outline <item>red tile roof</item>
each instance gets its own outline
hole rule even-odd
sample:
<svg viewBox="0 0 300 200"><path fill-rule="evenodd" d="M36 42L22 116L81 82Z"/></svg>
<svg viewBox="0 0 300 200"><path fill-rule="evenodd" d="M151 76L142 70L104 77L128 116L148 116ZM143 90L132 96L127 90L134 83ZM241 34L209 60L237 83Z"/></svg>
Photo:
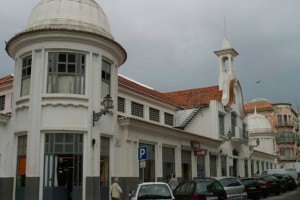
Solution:
<svg viewBox="0 0 300 200"><path fill-rule="evenodd" d="M13 81L14 77L12 74L9 75L2 78L0 78L0 84L7 83L5 82Z"/></svg>
<svg viewBox="0 0 300 200"><path fill-rule="evenodd" d="M180 107L173 100L169 98L165 95L164 94L152 89L146 87L136 83L130 80L129 80L122 76L118 76L119 85L124 85L122 86L128 87L132 89L145 94L153 97L163 101L171 104L177 107Z"/></svg>
<svg viewBox="0 0 300 200"><path fill-rule="evenodd" d="M222 91L219 91L219 86L210 86L212 87L200 88L199 88L187 90L164 93L166 96L170 98L182 107L187 109L192 108L198 107L201 105L207 105L209 104L211 100L216 100L220 102L221 102L222 96ZM234 100L234 86L235 80L232 80L230 84L230 99L228 105L232 104Z"/></svg>
<svg viewBox="0 0 300 200"><path fill-rule="evenodd" d="M150 89L134 82L129 80L122 76L119 76L119 84L130 88L143 93L159 99L182 108L186 109L199 107L201 105L208 105L212 99L221 102L222 96L222 91L219 91L219 86L214 86L203 88L199 88L187 90L162 93L155 90ZM234 85L236 80L232 80L230 84L230 99L228 105L232 104L234 100Z"/></svg>
<svg viewBox="0 0 300 200"><path fill-rule="evenodd" d="M270 100L264 99L258 99L256 100L256 99L249 102L247 102L244 106L245 111L249 112L254 110L255 107L257 110L264 109L271 109L272 107L272 102L268 101Z"/></svg>

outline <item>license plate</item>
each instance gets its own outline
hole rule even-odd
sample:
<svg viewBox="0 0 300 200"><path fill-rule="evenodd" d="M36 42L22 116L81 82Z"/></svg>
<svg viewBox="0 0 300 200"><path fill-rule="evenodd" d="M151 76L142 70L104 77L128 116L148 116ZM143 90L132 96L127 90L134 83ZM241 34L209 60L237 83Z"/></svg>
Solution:
<svg viewBox="0 0 300 200"><path fill-rule="evenodd" d="M257 188L255 187L249 187L249 190L253 190Z"/></svg>
<svg viewBox="0 0 300 200"><path fill-rule="evenodd" d="M207 200L218 200L218 197L207 197Z"/></svg>

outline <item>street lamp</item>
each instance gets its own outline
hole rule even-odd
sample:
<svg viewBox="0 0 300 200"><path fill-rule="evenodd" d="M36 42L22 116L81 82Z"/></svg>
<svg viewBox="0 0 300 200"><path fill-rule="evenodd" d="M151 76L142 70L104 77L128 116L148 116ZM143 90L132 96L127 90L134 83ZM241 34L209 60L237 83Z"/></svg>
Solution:
<svg viewBox="0 0 300 200"><path fill-rule="evenodd" d="M228 135L223 135L228 137L226 138L227 137L223 137L222 142L222 144L226 142L231 140L233 136L233 135L230 130L230 128L227 134Z"/></svg>
<svg viewBox="0 0 300 200"><path fill-rule="evenodd" d="M107 112L108 114L109 108L110 110L113 106L113 101L111 97L109 96L111 95L107 95L104 99L102 103L103 103L104 107L104 109L103 109L99 112L95 113L97 112L93 111L93 125L94 127L94 122L99 120L101 116L106 114Z"/></svg>
<svg viewBox="0 0 300 200"><path fill-rule="evenodd" d="M228 140L232 140L230 139L234 136L233 135L230 130L229 130L227 134Z"/></svg>
<svg viewBox="0 0 300 200"><path fill-rule="evenodd" d="M254 148L259 146L260 142L259 138L257 138L256 141L256 145L249 145L249 150L253 150Z"/></svg>

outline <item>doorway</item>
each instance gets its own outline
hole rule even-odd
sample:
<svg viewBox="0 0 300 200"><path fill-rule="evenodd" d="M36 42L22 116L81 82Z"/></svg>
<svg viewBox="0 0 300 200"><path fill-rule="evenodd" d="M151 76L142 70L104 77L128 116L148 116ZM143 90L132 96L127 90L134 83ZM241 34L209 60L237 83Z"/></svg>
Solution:
<svg viewBox="0 0 300 200"><path fill-rule="evenodd" d="M43 200L82 200L82 172L83 166L82 143L82 135L72 134L46 134L45 150L44 163L44 181Z"/></svg>

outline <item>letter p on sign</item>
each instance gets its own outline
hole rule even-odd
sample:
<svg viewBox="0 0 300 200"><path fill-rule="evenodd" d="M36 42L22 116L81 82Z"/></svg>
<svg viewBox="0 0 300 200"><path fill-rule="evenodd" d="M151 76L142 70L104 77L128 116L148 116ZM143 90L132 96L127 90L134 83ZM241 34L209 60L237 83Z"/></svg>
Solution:
<svg viewBox="0 0 300 200"><path fill-rule="evenodd" d="M138 159L141 160L146 160L147 158L147 147L145 146L141 146L143 147L139 147L138 150Z"/></svg>

